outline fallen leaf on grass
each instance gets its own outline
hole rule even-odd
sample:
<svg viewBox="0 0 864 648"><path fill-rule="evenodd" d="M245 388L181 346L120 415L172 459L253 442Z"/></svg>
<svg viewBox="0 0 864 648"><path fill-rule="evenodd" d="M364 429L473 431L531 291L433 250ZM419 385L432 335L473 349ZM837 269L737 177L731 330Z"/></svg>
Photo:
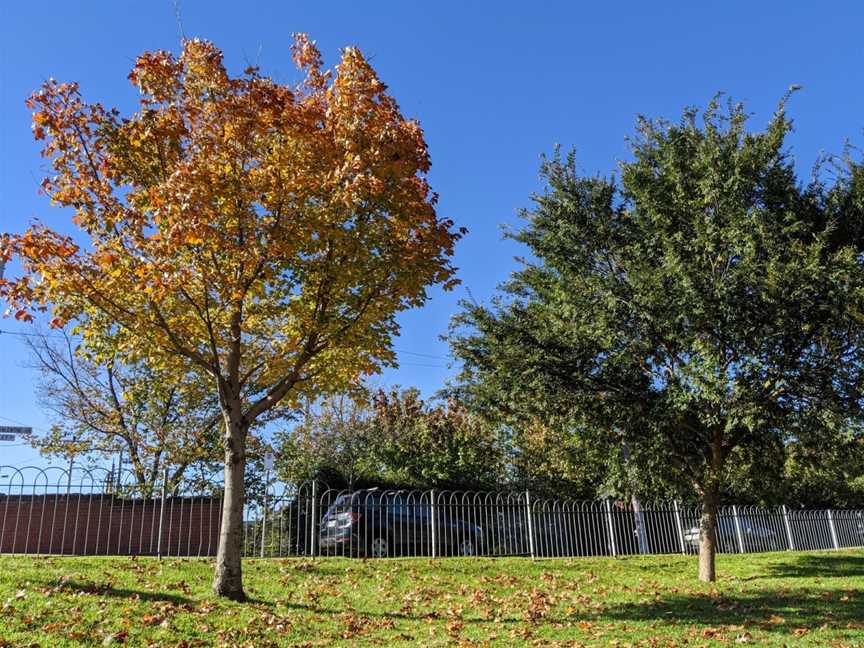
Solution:
<svg viewBox="0 0 864 648"><path fill-rule="evenodd" d="M106 646L125 643L128 634L125 630L106 636L102 643L103 646Z"/></svg>
<svg viewBox="0 0 864 648"><path fill-rule="evenodd" d="M464 627L464 623L455 619L454 621L447 623L446 628L447 632L451 637L456 638L463 629Z"/></svg>

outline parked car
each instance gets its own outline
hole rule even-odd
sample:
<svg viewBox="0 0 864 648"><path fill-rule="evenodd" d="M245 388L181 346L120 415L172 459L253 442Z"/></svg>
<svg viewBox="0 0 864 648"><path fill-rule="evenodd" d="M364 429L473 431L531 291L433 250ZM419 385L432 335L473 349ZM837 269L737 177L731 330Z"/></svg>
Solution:
<svg viewBox="0 0 864 648"><path fill-rule="evenodd" d="M745 518L739 518L742 544L745 551L771 551L783 549L784 545L776 531L767 527L755 524ZM739 550L738 535L734 518L726 516L719 516L716 531L719 548ZM696 525L684 531L684 542L693 549L698 549L700 533L700 527Z"/></svg>
<svg viewBox="0 0 864 648"><path fill-rule="evenodd" d="M383 557L432 555L432 507L427 499L413 493L365 489L338 496L322 518L319 528L319 548L322 553L369 557ZM480 526L461 519L446 506L438 506L435 515L437 543L435 548L437 555L456 555L471 556L480 553L484 533Z"/></svg>

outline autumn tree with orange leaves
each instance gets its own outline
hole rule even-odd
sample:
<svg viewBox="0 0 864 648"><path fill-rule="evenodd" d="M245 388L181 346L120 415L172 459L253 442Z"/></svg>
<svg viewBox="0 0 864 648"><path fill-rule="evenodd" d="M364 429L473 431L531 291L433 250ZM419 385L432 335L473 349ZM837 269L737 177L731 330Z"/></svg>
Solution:
<svg viewBox="0 0 864 648"><path fill-rule="evenodd" d="M390 341L397 332L396 313L425 303L429 285L453 286L455 280L450 258L461 231L435 213L436 198L425 178L431 163L420 125L405 118L359 49L346 47L334 71L325 70L316 45L302 34L295 37L292 55L304 78L296 87L280 85L251 67L234 79L225 71L220 50L205 40L185 40L180 58L162 50L141 55L128 78L141 91L141 110L127 117L82 99L76 84L49 81L27 101L33 111L33 131L54 171L41 185L53 204L70 209L81 236L67 237L37 221L25 233L2 235L0 259L18 259L22 272L0 285L14 317L31 320L35 311L49 311L54 327L74 320L88 347L186 373L192 367L211 376L224 420L225 501L213 588L217 595L243 600L241 563L245 454L250 426L277 408L341 388L396 361Z"/></svg>

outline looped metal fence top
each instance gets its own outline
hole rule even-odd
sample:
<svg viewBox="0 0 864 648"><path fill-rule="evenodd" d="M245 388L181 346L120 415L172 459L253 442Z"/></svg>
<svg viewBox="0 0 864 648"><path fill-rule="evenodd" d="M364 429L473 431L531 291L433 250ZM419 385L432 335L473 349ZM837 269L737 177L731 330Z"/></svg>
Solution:
<svg viewBox="0 0 864 648"><path fill-rule="evenodd" d="M332 489L319 482L295 484L269 479L261 491L251 490L244 511L244 554L259 557L336 555L369 558L425 556L506 556L565 557L698 552L701 510L674 502L641 506L637 501L586 501L535 497L528 491L464 491L365 489L355 491ZM216 553L222 510L221 477L190 478L177 485L164 484L161 479L140 480L129 470L119 474L106 469L0 466L0 553L104 555L211 556ZM864 546L864 509L810 510L731 505L719 507L716 523L717 548L722 553L831 549Z"/></svg>

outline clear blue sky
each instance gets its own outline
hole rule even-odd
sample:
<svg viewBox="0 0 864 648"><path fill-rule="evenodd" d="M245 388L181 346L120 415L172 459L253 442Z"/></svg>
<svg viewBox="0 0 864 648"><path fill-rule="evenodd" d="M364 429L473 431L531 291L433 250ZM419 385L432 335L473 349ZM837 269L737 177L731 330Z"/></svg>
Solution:
<svg viewBox="0 0 864 648"><path fill-rule="evenodd" d="M533 2L235 2L179 0L184 34L211 39L224 50L227 64L235 73L252 61L280 81L294 79L288 48L292 31L306 31L317 41L329 65L335 62L340 47L353 44L365 51L407 114L422 121L433 158L432 186L440 195L440 212L470 229L455 257L464 286L447 295L436 291L426 308L401 316L403 331L397 345L402 366L381 376L380 384L416 385L428 394L440 388L448 375L446 344L439 340L467 287L477 300L486 300L515 266L516 246L500 239L501 224L518 222L515 213L538 188L538 158L556 145L575 148L584 171L608 173L627 152L624 137L632 131L636 113L675 118L686 105L703 105L719 90L746 101L757 125L763 124L791 83L804 86L789 105L797 128L791 143L804 177L820 150L839 152L846 137L864 146L864 5L860 2ZM86 98L129 111L138 100L126 76L138 54L147 49L179 49L179 30L172 1L52 2L0 2L0 231L20 231L36 215L51 223L64 217L36 193L44 169L32 136L24 98L47 77L78 81ZM31 373L20 365L27 359L18 338L0 333L0 425L21 422L44 429L49 421L35 401ZM0 444L0 464L23 463L36 456L32 450ZM14 321L0 320L2 330L28 330Z"/></svg>

